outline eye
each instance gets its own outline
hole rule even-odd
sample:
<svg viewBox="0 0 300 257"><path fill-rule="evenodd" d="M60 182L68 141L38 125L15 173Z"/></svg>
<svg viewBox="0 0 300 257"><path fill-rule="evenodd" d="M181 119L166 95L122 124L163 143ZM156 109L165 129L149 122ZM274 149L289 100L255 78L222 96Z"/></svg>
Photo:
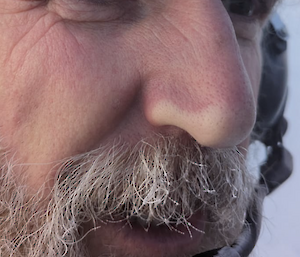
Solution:
<svg viewBox="0 0 300 257"><path fill-rule="evenodd" d="M243 42L256 42L260 36L262 31L263 25L272 9L273 6L276 1L274 0L221 0L225 8L229 15L236 34L237 39L243 40Z"/></svg>
<svg viewBox="0 0 300 257"><path fill-rule="evenodd" d="M124 14L124 10L119 7L119 5L115 4L118 0L53 0L51 3L51 8L63 18L67 20L92 22L93 21L109 21L116 20Z"/></svg>
<svg viewBox="0 0 300 257"><path fill-rule="evenodd" d="M118 0L77 0L78 2L82 2L86 4L91 4L97 6L108 6L117 5L119 3Z"/></svg>
<svg viewBox="0 0 300 257"><path fill-rule="evenodd" d="M247 1L239 0L223 0L223 3L227 11L230 13L236 14L244 16L252 16L255 8L254 1L252 0L245 0Z"/></svg>
<svg viewBox="0 0 300 257"><path fill-rule="evenodd" d="M82 22L115 22L123 20L128 22L133 21L140 16L140 9L142 9L142 5L138 5L138 0L52 0L51 5L53 10L57 13L63 18L67 20Z"/></svg>
<svg viewBox="0 0 300 257"><path fill-rule="evenodd" d="M254 17L263 15L269 13L267 12L271 9L270 4L270 0L222 0L224 6L228 12L229 14L233 14L242 16L247 17Z"/></svg>

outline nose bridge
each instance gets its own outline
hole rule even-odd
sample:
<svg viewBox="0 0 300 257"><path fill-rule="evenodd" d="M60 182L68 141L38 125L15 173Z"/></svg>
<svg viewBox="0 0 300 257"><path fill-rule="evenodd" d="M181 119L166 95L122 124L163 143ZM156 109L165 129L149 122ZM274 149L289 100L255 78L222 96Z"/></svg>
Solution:
<svg viewBox="0 0 300 257"><path fill-rule="evenodd" d="M155 52L161 55L170 66L175 66L179 63L181 70L183 62L187 65L194 67L198 67L198 65L205 61L207 65L211 65L206 61L217 55L220 61L228 57L228 49L230 52L230 57L235 57L239 58L237 43L234 34L234 30L229 17L226 12L221 1L217 0L208 1L206 0L202 1L188 0L184 1L178 0L172 0L172 8L165 7L158 19L154 23L147 36L147 40L156 45ZM156 58L154 51L153 58Z"/></svg>
<svg viewBox="0 0 300 257"><path fill-rule="evenodd" d="M157 42L149 57L145 76L144 93L144 106L145 114L149 122L156 126L170 125L178 127L188 132L201 144L214 147L225 147L238 144L250 133L255 119L255 112L253 95L250 83L241 58L233 29L230 20L223 7L221 1L195 1L191 0L175 4L172 9L165 11L152 29L153 42Z"/></svg>

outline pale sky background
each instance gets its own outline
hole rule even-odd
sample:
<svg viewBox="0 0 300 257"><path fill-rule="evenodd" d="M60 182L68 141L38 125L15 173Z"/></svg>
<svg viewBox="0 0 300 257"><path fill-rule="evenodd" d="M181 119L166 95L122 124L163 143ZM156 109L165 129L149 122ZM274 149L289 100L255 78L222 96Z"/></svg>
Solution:
<svg viewBox="0 0 300 257"><path fill-rule="evenodd" d="M288 50L289 58L289 98L285 115L289 123L289 128L284 140L285 147L289 149L293 156L294 160L294 170L291 178L269 196L266 199L264 203L264 223L262 229L262 233L258 243L252 255L254 257L300 257L300 159L300 91L300 0L283 0L282 5L279 9L280 16L288 28L289 34Z"/></svg>

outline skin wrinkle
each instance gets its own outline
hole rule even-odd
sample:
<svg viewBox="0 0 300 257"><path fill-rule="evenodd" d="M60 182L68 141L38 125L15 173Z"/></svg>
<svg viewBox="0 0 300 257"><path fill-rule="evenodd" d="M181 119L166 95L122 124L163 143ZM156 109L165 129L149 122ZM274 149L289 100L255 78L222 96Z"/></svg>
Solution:
<svg viewBox="0 0 300 257"><path fill-rule="evenodd" d="M246 152L248 139L252 126L260 75L259 41L261 27L253 27L257 37L245 39L252 34L245 32L241 41L239 30L234 28L228 14L219 0L147 0L131 2L132 9L119 19L112 21L102 20L115 14L112 8L81 4L75 7L90 11L87 16L74 12L70 13L56 0L46 4L17 0L0 0L8 4L12 14L0 15L1 26L0 59L0 136L10 152L2 151L0 188L0 256L17 257L65 256L70 257L125 257L181 257L232 244L244 225L245 211L255 199L255 182L245 167L241 149ZM233 22L248 29L242 18ZM162 103L157 117L153 114L158 103ZM122 0L117 8L126 6Z"/></svg>
<svg viewBox="0 0 300 257"><path fill-rule="evenodd" d="M194 49L196 48L192 43L190 39L186 36L184 32L179 29L173 22L169 19L168 18L166 15L162 15L163 19L165 19L171 26L181 37L182 38L180 42L184 42L181 44L186 44L191 46L189 49L193 51L195 57L202 58L197 56L197 51ZM179 59L184 60L185 63L188 63L189 59L187 55L186 57L183 52L182 55L177 57ZM171 42L175 45L177 45L176 42ZM171 60L169 61L173 61L175 60ZM181 65L179 68L182 67ZM166 31L168 31L167 28Z"/></svg>
<svg viewBox="0 0 300 257"><path fill-rule="evenodd" d="M9 59L5 59L5 62L10 62L10 59L14 57L14 52L17 52L18 55L20 55L18 48L21 41L22 43L28 38L30 38L30 42L34 36L34 38L36 38L33 43L29 46L26 52L21 54L22 58L23 59L19 59L15 60L15 63L18 64L15 69L11 71L14 73L23 66L27 56L32 48L33 48L38 44L40 40L42 40L45 36L51 29L54 26L59 22L58 20L53 22L52 20L50 25L46 25L45 18L46 17L50 15L46 13L40 17L39 18L36 22L36 25L28 31L25 32L21 37L12 47L9 52L9 57L6 58L10 58ZM36 33L36 31L35 27L42 26L38 23L43 22L45 23L45 27L49 27L44 32L40 34L32 33L33 29Z"/></svg>
<svg viewBox="0 0 300 257"><path fill-rule="evenodd" d="M183 109L183 107L184 104L185 108L189 105L189 102L188 101L184 101L182 102L183 104L181 107L180 105L180 109ZM188 112L192 112L193 110L192 109L188 109ZM154 96L155 99L159 99L159 98L157 94L155 98ZM197 109L202 109L200 108L194 108ZM216 94L211 94L214 95L218 95ZM174 26L175 28L177 27L175 26ZM191 94L189 95L194 95L192 94Z"/></svg>
<svg viewBox="0 0 300 257"><path fill-rule="evenodd" d="M192 15L188 15L189 20L185 22L188 24L193 24L193 26L191 26L191 29L200 34L200 38L206 38L208 33L207 32L215 29L217 32L218 28L212 28L211 22L208 18L206 21L204 17L204 19L202 23L195 23L195 18L194 20ZM190 39L185 35L187 33L180 29L178 25L175 24L176 20L174 18L173 21L165 15L163 13L163 18L169 22L175 30L176 31L185 39L186 39L185 42L189 42L193 50L194 49L198 47L193 46ZM224 38L215 38L213 39L215 40L210 43L216 43L221 46L224 42ZM215 17L213 18L215 19L219 19L219 16L215 14L211 7L211 13L205 17ZM209 50L206 48L207 44L201 44L201 46L205 52L211 52L206 50ZM232 28L230 28L227 34L229 35L233 32ZM195 55L196 58L201 58L201 56L199 56ZM226 26L221 29L227 29L227 26ZM177 10L178 12L182 12L182 10ZM195 29L198 27L199 25L199 29ZM201 10L198 11L201 13ZM191 35L194 33L190 33ZM185 12L188 13L188 11ZM194 53L196 52L195 50Z"/></svg>
<svg viewBox="0 0 300 257"><path fill-rule="evenodd" d="M30 1L32 0L27 1L17 0L15 1L5 2L2 0L0 3L0 14L19 14L25 12L29 10L33 10L34 8L38 7L39 1ZM28 3L31 3L31 6L28 6ZM13 4L15 4L15 7L13 7Z"/></svg>
<svg viewBox="0 0 300 257"><path fill-rule="evenodd" d="M31 109L35 109L37 108L33 108ZM19 112L22 113L22 111ZM24 75L26 75L25 73ZM47 45L47 44L46 43L46 45ZM25 113L26 113L26 112L25 111Z"/></svg>

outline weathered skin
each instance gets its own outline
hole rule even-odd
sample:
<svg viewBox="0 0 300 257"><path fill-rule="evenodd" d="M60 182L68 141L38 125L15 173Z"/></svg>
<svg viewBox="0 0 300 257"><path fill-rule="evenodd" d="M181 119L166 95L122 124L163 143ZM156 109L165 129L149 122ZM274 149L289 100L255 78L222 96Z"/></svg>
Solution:
<svg viewBox="0 0 300 257"><path fill-rule="evenodd" d="M25 163L49 163L95 147L120 135L127 140L135 141L152 132L161 133L189 133L202 145L216 147L225 147L240 144L249 136L255 119L255 102L260 74L260 62L258 46L260 26L252 24L252 32L238 43L230 20L220 1L156 1L146 2L134 11L134 15L129 19L129 10L123 17L124 21L118 20L119 11L109 7L92 7L83 3L73 8L81 8L82 12L70 9L71 0L53 1L46 7L42 1L13 1L1 0L0 8L6 10L1 12L0 81L0 131L4 144ZM39 173L32 167L28 169L29 183L38 188L51 166L44 166L43 171L38 167ZM258 68L253 71L253 65Z"/></svg>
<svg viewBox="0 0 300 257"><path fill-rule="evenodd" d="M127 142L134 143L153 134L176 135L190 134L200 145L217 148L224 148L238 145L246 148L255 121L257 97L261 72L260 43L261 29L265 18L243 19L232 17L234 25L220 0L142 0L139 6L135 0L118 3L118 7L94 5L72 0L52 0L47 5L44 1L22 0L0 0L0 132L2 143L20 163L33 164L21 172L33 193L47 180L51 188L55 164L64 158L96 148L100 145L109 143L120 137Z"/></svg>

